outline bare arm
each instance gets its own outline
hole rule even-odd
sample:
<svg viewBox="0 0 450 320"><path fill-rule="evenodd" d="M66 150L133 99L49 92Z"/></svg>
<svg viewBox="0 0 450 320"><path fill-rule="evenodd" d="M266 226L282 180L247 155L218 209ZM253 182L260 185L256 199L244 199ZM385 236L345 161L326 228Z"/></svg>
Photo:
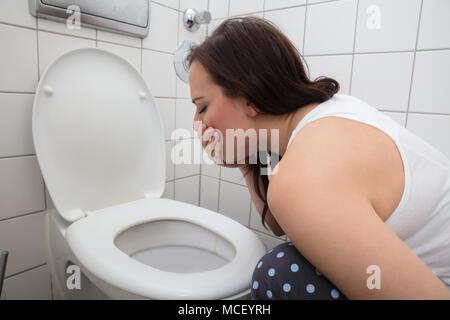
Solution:
<svg viewBox="0 0 450 320"><path fill-rule="evenodd" d="M256 193L255 188L253 184L253 177L249 175L245 175L245 171L243 167L239 167L242 173L245 178L247 186L251 196L252 201L259 214L262 215L263 210L264 206L264 203ZM277 236L281 236L285 234L285 233L274 218L269 208L268 209L265 218L265 222L273 233ZM262 182L260 178L261 188L262 186Z"/></svg>

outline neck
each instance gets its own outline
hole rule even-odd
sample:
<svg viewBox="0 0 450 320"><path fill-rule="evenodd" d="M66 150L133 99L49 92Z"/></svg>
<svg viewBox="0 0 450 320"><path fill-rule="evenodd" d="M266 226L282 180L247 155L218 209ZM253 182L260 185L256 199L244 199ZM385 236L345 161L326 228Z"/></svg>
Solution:
<svg viewBox="0 0 450 320"><path fill-rule="evenodd" d="M259 137L262 138L266 138L266 141L261 141L263 146L264 145L268 146L266 151L278 151L277 153L282 157L286 152L288 143L293 131L302 119L313 109L321 103L313 103L306 106L300 108L291 114L278 116L274 115L261 115L260 124L258 127L260 129L267 129L267 137ZM273 140L274 144L278 142L278 148L276 148L276 145L272 145L272 134L274 129L278 129L278 140L275 135ZM265 151L260 149L259 151Z"/></svg>

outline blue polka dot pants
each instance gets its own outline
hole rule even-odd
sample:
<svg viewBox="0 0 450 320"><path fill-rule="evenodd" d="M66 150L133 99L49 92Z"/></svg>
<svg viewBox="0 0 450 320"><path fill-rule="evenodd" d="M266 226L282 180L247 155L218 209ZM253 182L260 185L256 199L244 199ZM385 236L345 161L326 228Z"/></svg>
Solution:
<svg viewBox="0 0 450 320"><path fill-rule="evenodd" d="M300 253L291 242L279 245L272 249L265 255L261 258L254 270L252 280L251 299L256 300L278 299L315 300L325 300L348 299L308 261Z"/></svg>

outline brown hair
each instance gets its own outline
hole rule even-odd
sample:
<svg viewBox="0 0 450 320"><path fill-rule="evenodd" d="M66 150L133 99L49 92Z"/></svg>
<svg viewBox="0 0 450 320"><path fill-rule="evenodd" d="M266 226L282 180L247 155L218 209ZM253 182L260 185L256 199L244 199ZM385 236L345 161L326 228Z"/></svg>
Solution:
<svg viewBox="0 0 450 320"><path fill-rule="evenodd" d="M189 67L196 59L204 67L211 77L213 82L222 88L224 95L230 98L243 97L256 106L260 114L282 115L291 114L303 106L313 103L326 101L339 91L339 83L333 79L325 77L320 77L313 81L308 78L303 65L301 55L289 39L271 22L261 18L248 16L231 18L226 20L201 44L192 48L188 57ZM252 173L255 191L265 204L262 214L262 224L266 229L264 221L268 209L267 192L269 181L267 175L261 175L262 164L257 161L257 164L247 164L245 175ZM263 190L259 189L262 181Z"/></svg>

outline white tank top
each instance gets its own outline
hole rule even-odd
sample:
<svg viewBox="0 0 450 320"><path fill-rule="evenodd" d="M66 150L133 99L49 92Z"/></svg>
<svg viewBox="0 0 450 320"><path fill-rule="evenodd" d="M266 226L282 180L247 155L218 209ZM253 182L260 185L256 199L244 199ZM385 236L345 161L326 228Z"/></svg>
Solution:
<svg viewBox="0 0 450 320"><path fill-rule="evenodd" d="M450 161L444 154L415 134L403 127L394 120L370 105L355 97L336 93L331 99L319 105L307 114L299 123L293 132L288 143L288 148L297 133L308 123L317 119L330 116L341 117L365 123L377 128L390 136L398 148L404 165L405 185L401 201L390 217L385 223L434 273L450 290Z"/></svg>

